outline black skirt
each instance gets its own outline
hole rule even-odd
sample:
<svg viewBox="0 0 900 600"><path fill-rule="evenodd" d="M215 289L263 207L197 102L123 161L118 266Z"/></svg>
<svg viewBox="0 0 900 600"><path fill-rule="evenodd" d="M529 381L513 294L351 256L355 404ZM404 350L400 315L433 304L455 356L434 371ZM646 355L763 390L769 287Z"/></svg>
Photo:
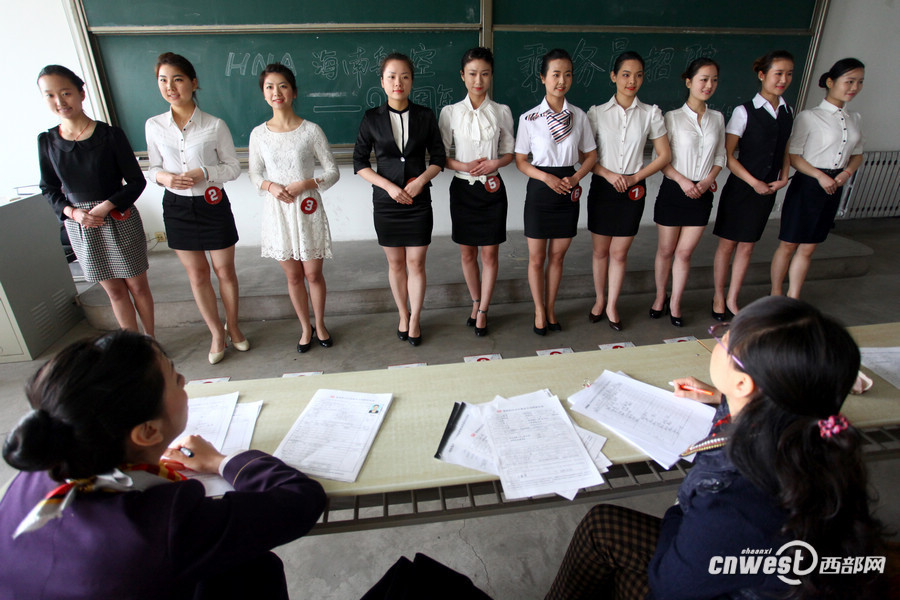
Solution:
<svg viewBox="0 0 900 600"><path fill-rule="evenodd" d="M791 243L817 244L825 241L834 221L840 203L842 188L838 188L834 194L827 194L816 179L796 171L786 193L782 209L779 239ZM840 173L841 169L829 170L821 170L833 178Z"/></svg>
<svg viewBox="0 0 900 600"><path fill-rule="evenodd" d="M600 176L593 173L591 180L591 185L588 197L588 229L594 234L617 237L630 237L635 235L638 231L645 205L646 187L644 181L640 181L625 192L617 192L613 185Z"/></svg>
<svg viewBox="0 0 900 600"><path fill-rule="evenodd" d="M222 196L211 194L208 202L206 196L179 196L166 189L163 198L163 216L168 244L171 249L191 251L204 251L224 249L235 245L239 238L229 200L223 188L217 188Z"/></svg>
<svg viewBox="0 0 900 600"><path fill-rule="evenodd" d="M776 194L760 195L748 184L733 174L730 174L721 194L713 233L718 237L737 242L745 242L754 243L759 241L765 228L776 198Z"/></svg>
<svg viewBox="0 0 900 600"><path fill-rule="evenodd" d="M707 226L712 209L713 197L713 192L709 189L698 199L688 197L677 182L667 177L663 177L654 208L654 222L663 226L681 227L690 226Z"/></svg>
<svg viewBox="0 0 900 600"><path fill-rule="evenodd" d="M524 232L526 237L534 239L548 239L573 238L577 233L577 224L579 215L581 186L576 187L570 194L558 194L540 180L529 178L526 189L526 197L524 211ZM577 171L571 167L535 167L541 170L560 178L572 175ZM576 198L573 202L573 194Z"/></svg>
<svg viewBox="0 0 900 600"><path fill-rule="evenodd" d="M403 247L428 246L431 242L431 237L433 226L433 217L430 188L426 187L414 200L411 205L400 204L385 194L379 194L373 200L373 213L374 223L379 245L386 247Z"/></svg>
<svg viewBox="0 0 900 600"><path fill-rule="evenodd" d="M506 224L508 203L506 189L498 174L492 177L484 184L478 181L471 183L459 177L453 177L450 187L450 214L452 222L452 239L455 243L470 246L484 246L497 245L506 241Z"/></svg>

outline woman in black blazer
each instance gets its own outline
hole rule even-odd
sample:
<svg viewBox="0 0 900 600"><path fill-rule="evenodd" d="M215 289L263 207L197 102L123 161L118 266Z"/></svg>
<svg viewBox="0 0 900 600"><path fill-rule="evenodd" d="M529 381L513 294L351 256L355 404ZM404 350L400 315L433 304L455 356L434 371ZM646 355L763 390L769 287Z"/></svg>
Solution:
<svg viewBox="0 0 900 600"><path fill-rule="evenodd" d="M398 338L417 347L421 342L420 317L426 288L425 258L431 239L433 220L429 183L443 168L446 158L436 116L429 108L409 102L414 72L412 61L403 54L391 53L381 63L381 82L388 99L386 104L367 111L361 123L354 153L354 170L373 186L373 203L374 223L379 243L384 249L389 265L389 279L393 296L399 312ZM374 147L378 171L372 169L369 158ZM431 160L426 168L426 150Z"/></svg>

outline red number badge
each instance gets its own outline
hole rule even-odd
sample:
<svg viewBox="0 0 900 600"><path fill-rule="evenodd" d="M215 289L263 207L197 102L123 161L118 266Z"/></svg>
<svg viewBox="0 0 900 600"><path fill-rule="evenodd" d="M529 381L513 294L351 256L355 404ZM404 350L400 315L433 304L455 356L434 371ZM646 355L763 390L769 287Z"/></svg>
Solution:
<svg viewBox="0 0 900 600"><path fill-rule="evenodd" d="M491 176L486 179L484 186L487 191L491 193L497 192L501 186L501 182L499 176Z"/></svg>
<svg viewBox="0 0 900 600"><path fill-rule="evenodd" d="M717 183L714 181L711 185L709 189L710 191L715 192L717 191Z"/></svg>
<svg viewBox="0 0 900 600"><path fill-rule="evenodd" d="M130 216L131 212L130 207L124 210L126 211L121 211L118 209L114 209L109 212L109 216L118 221L123 221L127 220Z"/></svg>
<svg viewBox="0 0 900 600"><path fill-rule="evenodd" d="M207 188L204 194L205 200L208 204L213 205L217 205L223 200L223 194L222 189L212 186Z"/></svg>
<svg viewBox="0 0 900 600"><path fill-rule="evenodd" d="M409 184L417 179L417 177L412 177L407 181L406 185L410 185Z"/></svg>
<svg viewBox="0 0 900 600"><path fill-rule="evenodd" d="M572 189L571 194L572 201L575 202L579 201L583 191L581 186L577 185Z"/></svg>
<svg viewBox="0 0 900 600"><path fill-rule="evenodd" d="M642 199L645 195L645 188L641 183L630 188L627 193L630 199L636 201Z"/></svg>
<svg viewBox="0 0 900 600"><path fill-rule="evenodd" d="M311 214L315 212L317 208L317 202L315 198L311 197L307 197L301 201L301 206L300 204L301 211L305 214Z"/></svg>

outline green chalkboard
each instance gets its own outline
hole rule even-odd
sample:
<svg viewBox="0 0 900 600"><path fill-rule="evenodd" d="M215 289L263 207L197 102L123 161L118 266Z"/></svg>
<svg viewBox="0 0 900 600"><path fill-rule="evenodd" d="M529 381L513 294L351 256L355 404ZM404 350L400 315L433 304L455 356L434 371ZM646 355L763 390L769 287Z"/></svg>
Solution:
<svg viewBox="0 0 900 600"><path fill-rule="evenodd" d="M159 93L154 73L156 57L165 50L185 55L196 67L200 89L197 99L202 110L226 120L237 147L247 147L251 129L271 117L271 110L264 100L258 84L258 75L268 62L279 61L293 68L297 78L299 96L295 105L298 114L321 125L331 144L354 143L363 112L386 101L379 82L379 60L391 51L405 52L414 60L416 71L412 100L433 109L437 114L441 107L463 99L465 89L459 76L459 61L465 50L478 44L478 33L474 31L418 31L414 32L270 33L174 35L104 35L96 37L101 66L116 122L124 129L135 151L145 150L144 123L148 117L168 111L168 105Z"/></svg>
<svg viewBox="0 0 900 600"><path fill-rule="evenodd" d="M712 28L810 29L816 0L754 0L740 7L737 3L718 0L593 0L569 0L559 3L549 3L544 0L493 0L495 25L566 25L581 26L665 27L671 29Z"/></svg>
<svg viewBox="0 0 900 600"><path fill-rule="evenodd" d="M340 0L331 2L319 0L255 0L251 1L195 0L83 0L85 14L90 27L222 25L313 23L480 23L480 0L455 0L451 2L435 2L419 0L393 0L389 3L374 2L370 0Z"/></svg>
<svg viewBox="0 0 900 600"><path fill-rule="evenodd" d="M654 33L586 32L546 33L499 31L494 34L495 69L494 100L510 106L515 117L540 103L546 92L539 78L540 59L550 48L564 48L572 55L574 64L574 83L566 99L586 112L590 106L605 103L614 95L616 89L609 76L615 56L626 50L638 51L645 60L645 81L638 95L642 101L659 105L664 112L681 106L686 99L686 88L680 76L691 61L700 56L713 57L720 65L719 87L708 105L729 117L734 107L751 99L758 90L758 83L751 66L755 58L771 50L784 49L793 53L796 58L793 84L784 97L794 106L811 36L778 34Z"/></svg>

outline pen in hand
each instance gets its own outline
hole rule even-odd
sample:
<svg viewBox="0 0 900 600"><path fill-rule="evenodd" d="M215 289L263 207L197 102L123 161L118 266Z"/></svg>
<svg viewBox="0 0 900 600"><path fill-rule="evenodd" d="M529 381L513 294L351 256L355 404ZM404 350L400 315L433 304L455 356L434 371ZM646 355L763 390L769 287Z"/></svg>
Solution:
<svg viewBox="0 0 900 600"><path fill-rule="evenodd" d="M194 456L194 452L188 448L183 446L179 448L179 450L183 455L189 458L193 458Z"/></svg>
<svg viewBox="0 0 900 600"><path fill-rule="evenodd" d="M669 385L685 391L689 391L694 392L708 396L712 396L715 394L711 390L703 389L688 385L682 384L677 384L670 380Z"/></svg>

